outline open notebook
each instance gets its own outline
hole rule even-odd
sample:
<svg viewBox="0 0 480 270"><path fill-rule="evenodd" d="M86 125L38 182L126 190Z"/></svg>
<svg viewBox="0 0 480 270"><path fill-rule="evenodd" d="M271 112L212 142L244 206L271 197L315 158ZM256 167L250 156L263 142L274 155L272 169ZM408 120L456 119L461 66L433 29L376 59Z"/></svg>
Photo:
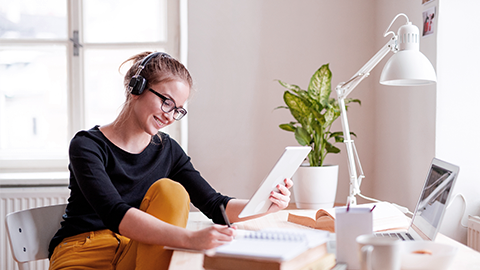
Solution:
<svg viewBox="0 0 480 270"><path fill-rule="evenodd" d="M281 229L274 228L257 231L243 231L231 242L221 246L215 249L215 256L223 256L250 259L261 259L280 262L287 261L296 257L300 254L310 249L326 243L329 238L329 233L324 231L301 229Z"/></svg>

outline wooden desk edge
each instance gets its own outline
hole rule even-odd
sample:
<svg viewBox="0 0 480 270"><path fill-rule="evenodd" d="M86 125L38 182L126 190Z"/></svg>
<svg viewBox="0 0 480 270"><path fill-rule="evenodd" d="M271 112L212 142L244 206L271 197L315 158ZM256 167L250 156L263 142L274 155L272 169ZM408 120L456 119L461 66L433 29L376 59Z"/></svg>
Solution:
<svg viewBox="0 0 480 270"><path fill-rule="evenodd" d="M465 245L443 234L439 233L434 242L442 243L458 247L458 251L453 264L455 268L450 269L480 269L480 253ZM169 270L203 270L203 253L195 253L177 250L173 252ZM189 220L190 225L194 225L186 228L193 229L199 229L203 226L207 226L212 223L202 214L196 211L196 214L192 214L197 220ZM289 206L289 208L280 212L289 212L289 210L295 210L298 208Z"/></svg>

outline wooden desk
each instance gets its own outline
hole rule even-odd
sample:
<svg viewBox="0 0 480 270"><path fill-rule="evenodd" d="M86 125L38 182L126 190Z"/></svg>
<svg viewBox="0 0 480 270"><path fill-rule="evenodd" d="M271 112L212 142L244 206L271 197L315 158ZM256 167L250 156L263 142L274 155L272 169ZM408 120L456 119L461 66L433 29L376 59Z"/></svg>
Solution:
<svg viewBox="0 0 480 270"><path fill-rule="evenodd" d="M253 220L237 223L236 224L239 229L254 230L258 230L264 228L274 227L281 228L306 228L306 227L288 222L287 221L288 213L308 215L309 216L315 216L315 210L285 210L270 215ZM443 243L458 247L458 251L451 270L461 270L480 269L480 253L446 236L439 234L436 239L436 242ZM183 251L174 251L170 265L169 270L204 270L203 266L203 254ZM187 229L196 230L204 228L213 224L209 219L199 212L191 212L189 218Z"/></svg>

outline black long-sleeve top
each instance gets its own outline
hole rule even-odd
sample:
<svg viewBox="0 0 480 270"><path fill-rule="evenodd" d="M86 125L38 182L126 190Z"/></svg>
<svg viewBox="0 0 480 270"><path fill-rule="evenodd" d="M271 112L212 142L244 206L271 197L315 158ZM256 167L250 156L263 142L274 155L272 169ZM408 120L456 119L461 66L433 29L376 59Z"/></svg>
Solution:
<svg viewBox="0 0 480 270"><path fill-rule="evenodd" d="M182 184L189 194L191 203L216 223L225 224L219 208L220 204L226 205L231 198L223 195L215 191L192 165L189 158L177 142L164 133L152 137L151 143L139 154L132 154L125 151L116 146L106 138L97 126L89 130L78 132L70 143L69 154L70 162L69 166L70 176L69 187L71 191L63 221L61 227L51 241L49 249L51 255L52 251L64 238L86 232L107 229L119 233L118 227L127 210L132 207L139 208L142 200L150 186L156 181L162 178L169 178Z"/></svg>

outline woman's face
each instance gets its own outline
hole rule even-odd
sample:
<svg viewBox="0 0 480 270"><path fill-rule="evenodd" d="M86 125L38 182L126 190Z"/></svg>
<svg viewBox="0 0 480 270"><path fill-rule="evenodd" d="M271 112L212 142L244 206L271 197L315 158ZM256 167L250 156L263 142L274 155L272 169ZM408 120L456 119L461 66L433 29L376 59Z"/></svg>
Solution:
<svg viewBox="0 0 480 270"><path fill-rule="evenodd" d="M138 126L144 130L147 134L154 135L162 128L169 125L175 121L173 117L174 111L166 113L162 110L163 99L146 89L140 96L136 96L137 102L135 102L134 110L137 120ZM177 108L181 108L185 105L190 93L190 87L185 82L174 80L156 84L151 86L150 89L173 101Z"/></svg>

